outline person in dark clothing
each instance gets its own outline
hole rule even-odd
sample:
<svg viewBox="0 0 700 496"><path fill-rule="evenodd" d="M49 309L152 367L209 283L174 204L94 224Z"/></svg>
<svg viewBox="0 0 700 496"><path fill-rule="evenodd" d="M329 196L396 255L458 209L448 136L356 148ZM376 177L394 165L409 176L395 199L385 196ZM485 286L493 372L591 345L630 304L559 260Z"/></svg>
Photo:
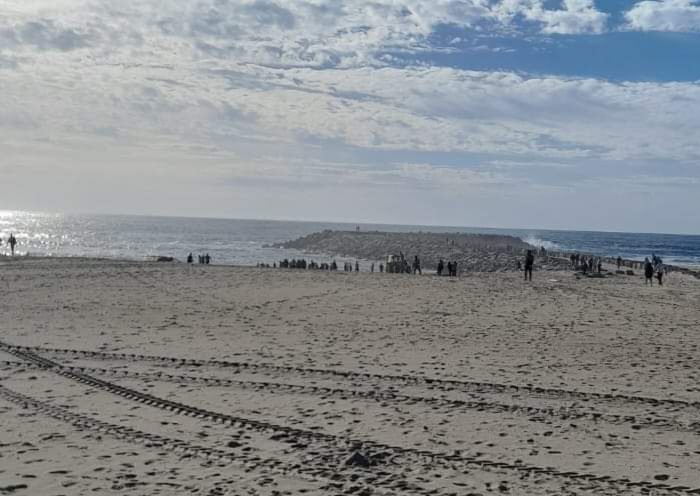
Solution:
<svg viewBox="0 0 700 496"><path fill-rule="evenodd" d="M440 259L438 264L437 267L437 275L440 276L441 276L444 269L444 263L442 259Z"/></svg>
<svg viewBox="0 0 700 496"><path fill-rule="evenodd" d="M12 256L14 256L15 251L15 247L17 243L17 241L12 232L8 240L8 244L10 245L11 251Z"/></svg>
<svg viewBox="0 0 700 496"><path fill-rule="evenodd" d="M359 272L359 264L356 260L355 267L355 272Z"/></svg>
<svg viewBox="0 0 700 496"><path fill-rule="evenodd" d="M622 259L619 255L617 258L617 269L619 270L621 267L622 263Z"/></svg>
<svg viewBox="0 0 700 496"><path fill-rule="evenodd" d="M193 262L193 254L191 253L190 252L187 258L187 262L188 264L192 264Z"/></svg>
<svg viewBox="0 0 700 496"><path fill-rule="evenodd" d="M532 275L534 264L534 255L532 250L528 250L525 259L524 268L525 266L524 274L525 280L532 281Z"/></svg>
<svg viewBox="0 0 700 496"><path fill-rule="evenodd" d="M204 256L204 260L205 264L210 264L211 258L209 254L208 253Z"/></svg>
<svg viewBox="0 0 700 496"><path fill-rule="evenodd" d="M417 255L414 257L413 268L413 274L416 274L417 271L421 276L422 274L422 273L420 261L419 257Z"/></svg>
<svg viewBox="0 0 700 496"><path fill-rule="evenodd" d="M645 280L645 285L648 284L653 284L654 269L652 264L649 260L648 258L645 258L644 266Z"/></svg>
<svg viewBox="0 0 700 496"><path fill-rule="evenodd" d="M657 272L656 271L656 276L659 286L662 286L663 284L663 271L661 267L660 266Z"/></svg>

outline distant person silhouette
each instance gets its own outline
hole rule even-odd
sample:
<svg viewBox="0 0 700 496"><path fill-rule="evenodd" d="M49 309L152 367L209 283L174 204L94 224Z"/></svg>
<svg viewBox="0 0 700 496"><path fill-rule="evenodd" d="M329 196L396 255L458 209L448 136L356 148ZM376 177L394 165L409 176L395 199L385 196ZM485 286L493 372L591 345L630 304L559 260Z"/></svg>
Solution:
<svg viewBox="0 0 700 496"><path fill-rule="evenodd" d="M442 276L442 273L445 267L444 266L444 262L441 258L437 266L437 274L438 276Z"/></svg>
<svg viewBox="0 0 700 496"><path fill-rule="evenodd" d="M192 264L193 262L193 254L191 253L190 252L187 258L187 262L188 264Z"/></svg>
<svg viewBox="0 0 700 496"><path fill-rule="evenodd" d="M622 263L622 259L619 255L617 258L617 269L619 270L621 267Z"/></svg>
<svg viewBox="0 0 700 496"><path fill-rule="evenodd" d="M15 247L17 243L17 241L12 232L8 240L8 244L10 245L11 251L12 256L14 256L15 251Z"/></svg>
<svg viewBox="0 0 700 496"><path fill-rule="evenodd" d="M532 281L532 275L534 264L534 255L532 250L528 250L525 258L525 262L524 266L525 268L524 275L526 280Z"/></svg>
<svg viewBox="0 0 700 496"><path fill-rule="evenodd" d="M211 258L209 254L207 253L204 257L204 263L206 264L210 264Z"/></svg>
<svg viewBox="0 0 700 496"><path fill-rule="evenodd" d="M649 260L648 258L645 258L644 266L645 280L645 285L648 284L653 284L654 268L652 264Z"/></svg>
<svg viewBox="0 0 700 496"><path fill-rule="evenodd" d="M413 274L415 275L417 271L421 276L422 274L420 260L418 256L419 255L415 255L413 265Z"/></svg>

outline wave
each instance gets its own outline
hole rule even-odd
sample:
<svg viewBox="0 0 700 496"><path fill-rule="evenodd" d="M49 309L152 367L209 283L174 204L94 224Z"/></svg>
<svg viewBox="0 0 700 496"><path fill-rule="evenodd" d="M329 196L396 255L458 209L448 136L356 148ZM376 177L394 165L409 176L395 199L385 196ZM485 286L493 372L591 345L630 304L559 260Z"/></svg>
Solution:
<svg viewBox="0 0 700 496"><path fill-rule="evenodd" d="M533 246L538 248L543 247L548 250L558 250L562 248L556 243L550 241L544 240L533 235L529 235L521 238L525 242Z"/></svg>

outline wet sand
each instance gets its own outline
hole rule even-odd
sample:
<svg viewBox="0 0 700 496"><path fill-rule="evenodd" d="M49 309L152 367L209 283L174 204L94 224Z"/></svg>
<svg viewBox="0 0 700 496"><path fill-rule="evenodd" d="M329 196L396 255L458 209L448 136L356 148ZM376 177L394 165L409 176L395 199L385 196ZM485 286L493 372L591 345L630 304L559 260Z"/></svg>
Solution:
<svg viewBox="0 0 700 496"><path fill-rule="evenodd" d="M89 260L17 259L0 262L2 324L0 386L0 494L231 494L520 494L693 494L700 485L700 402L698 336L700 284L693 278L673 273L662 286L645 287L640 275L577 280L571 272L537 272L531 285L515 273L477 273L456 279L422 276L285 270Z"/></svg>

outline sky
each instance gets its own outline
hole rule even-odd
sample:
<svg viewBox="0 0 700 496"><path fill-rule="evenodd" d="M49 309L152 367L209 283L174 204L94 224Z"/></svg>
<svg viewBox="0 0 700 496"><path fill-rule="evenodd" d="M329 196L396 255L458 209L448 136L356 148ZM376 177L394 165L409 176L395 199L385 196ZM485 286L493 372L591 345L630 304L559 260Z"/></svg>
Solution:
<svg viewBox="0 0 700 496"><path fill-rule="evenodd" d="M700 0L119 0L0 0L0 209L448 225L654 232L700 233Z"/></svg>

